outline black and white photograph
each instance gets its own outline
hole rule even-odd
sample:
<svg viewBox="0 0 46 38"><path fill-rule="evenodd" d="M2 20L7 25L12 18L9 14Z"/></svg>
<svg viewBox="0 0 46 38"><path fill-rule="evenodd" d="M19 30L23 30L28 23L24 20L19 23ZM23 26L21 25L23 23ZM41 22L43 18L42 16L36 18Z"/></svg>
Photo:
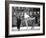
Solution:
<svg viewBox="0 0 46 38"><path fill-rule="evenodd" d="M25 31L36 30L40 30L40 8L36 8L24 7L12 7L12 31Z"/></svg>
<svg viewBox="0 0 46 38"><path fill-rule="evenodd" d="M43 7L44 3L40 3L30 2L31 3L27 2L15 2L17 3L14 2L12 3L7 3L8 5L7 4L8 11L7 9L8 18L6 17L8 21L7 22L8 25L7 26L8 28L6 30L8 29L7 34L8 32L8 36L15 36L17 35L20 36L18 35L23 36L26 35L24 36L28 35L30 36L30 35L34 36L32 35L44 35L44 15L43 17L44 13L43 14L44 10L44 5ZM7 15L6 14L6 16L7 16Z"/></svg>

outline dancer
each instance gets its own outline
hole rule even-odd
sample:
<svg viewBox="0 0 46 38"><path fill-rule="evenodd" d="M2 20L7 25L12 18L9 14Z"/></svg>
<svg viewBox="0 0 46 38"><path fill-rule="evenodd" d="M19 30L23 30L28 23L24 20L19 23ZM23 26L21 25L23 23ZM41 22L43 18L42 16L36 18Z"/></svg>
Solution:
<svg viewBox="0 0 46 38"><path fill-rule="evenodd" d="M21 21L20 16L18 16L17 21L17 27L18 31L20 31L20 27Z"/></svg>

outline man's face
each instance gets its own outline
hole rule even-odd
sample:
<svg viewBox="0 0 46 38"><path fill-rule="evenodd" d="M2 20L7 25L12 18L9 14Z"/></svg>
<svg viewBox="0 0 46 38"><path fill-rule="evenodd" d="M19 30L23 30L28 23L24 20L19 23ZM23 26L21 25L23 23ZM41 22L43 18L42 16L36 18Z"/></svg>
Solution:
<svg viewBox="0 0 46 38"><path fill-rule="evenodd" d="M32 16L32 12L30 11L29 15L30 13L30 16Z"/></svg>
<svg viewBox="0 0 46 38"><path fill-rule="evenodd" d="M36 15L36 11L34 11L35 16Z"/></svg>

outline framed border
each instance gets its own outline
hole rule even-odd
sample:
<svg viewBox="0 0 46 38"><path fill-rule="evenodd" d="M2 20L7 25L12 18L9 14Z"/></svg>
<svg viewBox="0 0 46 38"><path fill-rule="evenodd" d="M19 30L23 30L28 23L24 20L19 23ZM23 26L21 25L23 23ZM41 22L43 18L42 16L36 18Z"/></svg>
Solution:
<svg viewBox="0 0 46 38"><path fill-rule="evenodd" d="M45 3L39 2L30 2L18 1L5 1L5 37L17 37L29 36L36 36L45 35ZM8 9L9 9L9 5L10 3L13 4L17 3L28 4L33 4L38 5L36 4L41 5L43 5L43 33L32 34L28 34L18 35L9 35L11 36L7 35L9 34L8 29L9 31L9 26L8 21L9 23L9 16L8 18L9 14Z"/></svg>

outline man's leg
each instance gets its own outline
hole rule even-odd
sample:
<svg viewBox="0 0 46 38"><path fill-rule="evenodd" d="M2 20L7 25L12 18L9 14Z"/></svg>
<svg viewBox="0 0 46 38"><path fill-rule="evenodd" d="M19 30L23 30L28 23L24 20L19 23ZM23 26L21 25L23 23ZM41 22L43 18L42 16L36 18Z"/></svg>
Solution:
<svg viewBox="0 0 46 38"><path fill-rule="evenodd" d="M27 29L28 31L28 26L27 19L25 19L26 27L27 25Z"/></svg>

